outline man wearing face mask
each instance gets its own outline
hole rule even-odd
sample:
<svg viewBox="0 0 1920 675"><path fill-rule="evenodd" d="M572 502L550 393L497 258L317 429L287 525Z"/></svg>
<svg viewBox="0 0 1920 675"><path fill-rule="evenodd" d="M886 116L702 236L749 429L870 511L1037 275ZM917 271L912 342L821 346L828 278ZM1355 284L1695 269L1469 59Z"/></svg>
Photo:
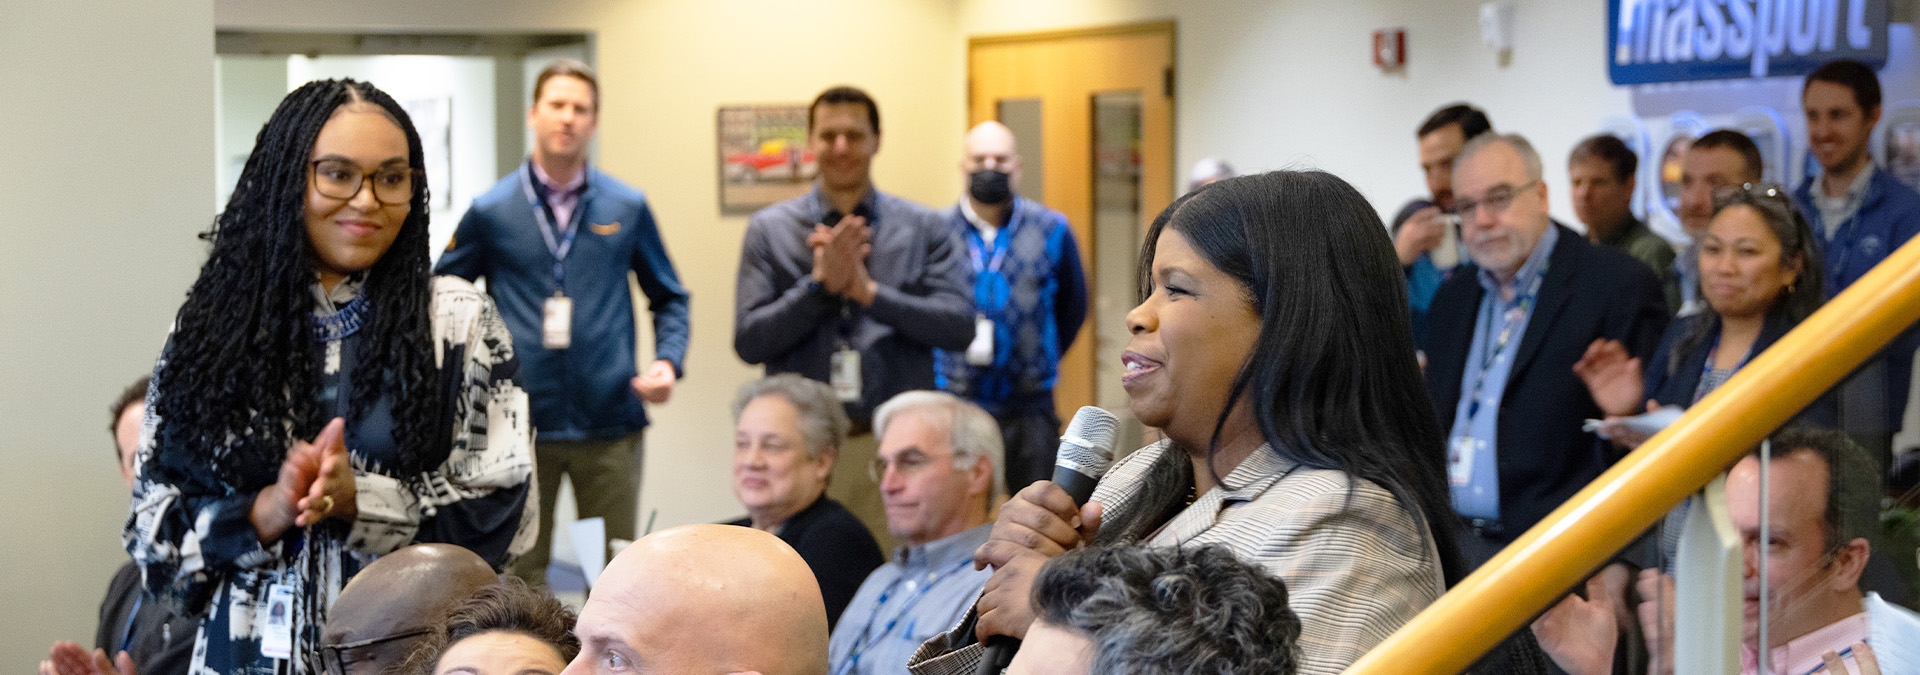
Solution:
<svg viewBox="0 0 1920 675"><path fill-rule="evenodd" d="M965 352L937 352L940 387L975 402L997 419L1005 443L1005 480L1010 492L1050 476L1060 425L1052 395L1061 356L1072 345L1087 314L1087 289L1076 239L1063 214L1012 192L1021 169L1013 132L995 120L977 125L967 134L961 168L968 179L968 192L948 214L947 222L967 247L974 277L975 337Z"/></svg>

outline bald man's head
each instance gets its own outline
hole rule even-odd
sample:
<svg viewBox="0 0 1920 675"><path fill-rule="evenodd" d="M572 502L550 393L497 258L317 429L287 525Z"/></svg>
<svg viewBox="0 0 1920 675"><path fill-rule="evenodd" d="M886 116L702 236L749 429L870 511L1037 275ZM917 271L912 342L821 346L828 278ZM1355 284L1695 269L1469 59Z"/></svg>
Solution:
<svg viewBox="0 0 1920 675"><path fill-rule="evenodd" d="M723 675L742 672L769 675L825 675L827 666L828 623L818 583L807 563L790 547L771 534L749 528L725 525L689 525L662 531L637 540L607 566L580 613L575 632L583 649L563 675L584 675L620 671L641 674Z"/></svg>
<svg viewBox="0 0 1920 675"><path fill-rule="evenodd" d="M1001 122L987 121L974 126L966 136L961 167L969 182L969 194L976 206L1002 204L1012 198L1011 186L1018 183L1020 176L1020 160L1013 132ZM983 172L999 172L999 176L991 176Z"/></svg>
<svg viewBox="0 0 1920 675"><path fill-rule="evenodd" d="M466 548L447 544L421 544L404 548L383 556L362 570L343 588L332 607L321 637L322 649L333 652L345 665L348 674L379 673L405 659L427 630L445 616L448 610L481 588L498 582L498 577L485 560Z"/></svg>

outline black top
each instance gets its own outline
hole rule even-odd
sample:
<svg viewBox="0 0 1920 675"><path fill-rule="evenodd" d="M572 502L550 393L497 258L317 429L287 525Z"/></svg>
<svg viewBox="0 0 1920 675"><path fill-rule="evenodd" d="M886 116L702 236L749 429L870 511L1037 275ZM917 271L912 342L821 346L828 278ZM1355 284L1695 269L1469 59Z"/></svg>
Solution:
<svg viewBox="0 0 1920 675"><path fill-rule="evenodd" d="M173 614L164 598L143 597L139 566L129 561L117 571L101 604L95 646L105 651L111 659L123 648L130 653L138 672L144 675L184 675L188 672L198 624L197 618ZM129 625L129 614L134 617Z"/></svg>
<svg viewBox="0 0 1920 675"><path fill-rule="evenodd" d="M1656 351L1646 365L1643 379L1645 396L1662 404L1690 408L1708 357L1715 347L1718 318L1703 313L1678 319L1670 325ZM1830 390L1813 401L1792 420L1830 428L1838 426L1837 399ZM1776 311L1768 314L1749 355L1756 357L1796 326ZM1707 338L1684 353L1677 352L1680 341L1705 321L1714 321L1716 325L1708 328Z"/></svg>
<svg viewBox="0 0 1920 675"><path fill-rule="evenodd" d="M866 577L885 562L876 541L859 519L838 502L823 495L812 504L787 520L780 529L778 537L794 548L808 564L816 577L824 600L831 631ZM750 519L744 517L730 524L750 527Z"/></svg>

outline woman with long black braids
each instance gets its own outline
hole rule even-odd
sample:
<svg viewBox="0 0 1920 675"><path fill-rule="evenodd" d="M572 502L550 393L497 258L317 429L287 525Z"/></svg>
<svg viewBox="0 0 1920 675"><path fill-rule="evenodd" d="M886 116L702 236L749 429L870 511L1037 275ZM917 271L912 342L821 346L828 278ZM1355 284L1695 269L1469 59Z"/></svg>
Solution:
<svg viewBox="0 0 1920 675"><path fill-rule="evenodd" d="M525 507L532 466L525 422L525 397L510 379L515 364L510 340L489 299L461 279L429 277L427 196L421 142L406 113L391 97L365 82L330 80L310 83L287 95L259 135L230 201L206 236L212 250L178 315L172 336L156 367L126 542L151 592L203 615L192 672L307 673L318 669L311 660L329 605L346 580L374 557L413 542L444 542L467 546L499 568L532 542L531 515Z"/></svg>

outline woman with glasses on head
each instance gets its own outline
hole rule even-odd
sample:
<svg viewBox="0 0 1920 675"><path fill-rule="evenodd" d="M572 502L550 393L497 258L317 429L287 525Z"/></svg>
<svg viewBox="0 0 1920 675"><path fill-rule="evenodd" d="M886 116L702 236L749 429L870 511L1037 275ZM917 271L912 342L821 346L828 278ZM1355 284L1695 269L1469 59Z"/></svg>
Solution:
<svg viewBox="0 0 1920 675"><path fill-rule="evenodd" d="M463 280L429 277L427 186L422 172L422 144L405 111L389 96L365 82L333 80L309 83L286 96L262 130L229 202L205 236L212 248L156 367L126 542L152 593L203 615L193 672L307 672L329 607L344 583L372 558L414 542L444 542L468 547L497 568L530 545L533 534L525 504L532 469L523 395L510 381L515 365L511 342L489 299Z"/></svg>
<svg viewBox="0 0 1920 675"><path fill-rule="evenodd" d="M1751 185L1723 189L1715 194L1715 213L1697 247L1704 311L1671 323L1650 363L1641 364L1617 341L1597 340L1574 367L1597 403L1609 416L1604 431L1621 446L1636 447L1647 438L1621 424L1624 417L1666 406L1687 407L1730 379L1737 370L1822 306L1821 261L1811 230L1782 186ZM1830 401L1822 400L1805 412L1811 422L1832 425L1835 419Z"/></svg>
<svg viewBox="0 0 1920 675"><path fill-rule="evenodd" d="M749 516L729 523L770 532L794 548L808 564L819 582L831 630L867 576L884 562L878 543L859 519L838 502L824 495L850 424L844 408L829 385L790 373L770 376L741 386L733 405L735 424L732 471L734 492Z"/></svg>
<svg viewBox="0 0 1920 675"><path fill-rule="evenodd" d="M1714 215L1696 247L1704 311L1670 323L1650 364L1631 357L1618 341L1596 340L1574 368L1607 417L1600 432L1624 448L1639 447L1649 436L1630 429L1623 420L1629 416L1667 406L1687 408L1729 380L1739 369L1817 310L1823 302L1821 262L1810 228L1783 187L1764 183L1720 189L1714 196ZM1653 539L1630 545L1622 556L1587 583L1588 600L1570 596L1543 615L1531 628L1543 649L1558 666L1571 673L1602 673L1651 653L1656 665L1671 671L1672 646L1659 637L1672 617L1672 578L1658 572L1671 569L1689 505L1684 502L1668 514ZM1627 583L1637 584L1643 608L1662 612L1660 622L1647 624L1603 618L1589 624L1578 608L1601 592L1624 606ZM1799 420L1830 427L1838 421L1833 398L1825 395L1800 413ZM1644 568L1633 580L1627 564Z"/></svg>

